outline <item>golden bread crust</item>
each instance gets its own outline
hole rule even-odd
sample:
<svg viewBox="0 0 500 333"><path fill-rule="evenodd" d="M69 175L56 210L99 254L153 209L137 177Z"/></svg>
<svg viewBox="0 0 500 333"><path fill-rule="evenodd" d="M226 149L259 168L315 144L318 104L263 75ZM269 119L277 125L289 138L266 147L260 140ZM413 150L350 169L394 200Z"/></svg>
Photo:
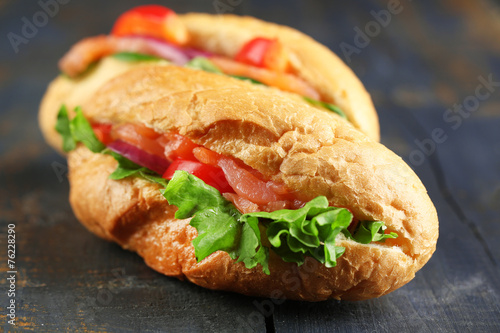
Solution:
<svg viewBox="0 0 500 333"><path fill-rule="evenodd" d="M399 237L382 245L362 245L349 240L339 240L339 245L347 247L336 268L327 268L308 260L311 267L285 263L272 255L270 264L271 276L263 274L259 267L249 270L231 260L227 254L219 251L197 264L191 242L197 231L190 227L187 220L173 220L174 209L161 197L157 186L136 178L114 181L107 178L117 165L111 157L92 153L82 146L69 154L71 192L70 201L78 219L96 234L139 253L151 267L167 275L188 279L207 288L229 290L251 295L280 297L270 292L278 291L288 298L315 301L330 298L356 300L381 296L407 283L434 252L438 235L437 213L420 180L402 160L383 146L373 141L333 114L319 111L300 99L289 98L289 95L230 78L173 66L145 66L138 69L133 69L107 83L83 105L83 111L90 120L115 123L142 123L160 132L177 132L218 153L234 156L271 179L284 183L303 200L309 200L318 195L325 195L332 204L349 208L359 220L383 220L390 230L398 233Z"/></svg>
<svg viewBox="0 0 500 333"><path fill-rule="evenodd" d="M190 46L233 58L244 44L250 40L257 37L278 38L288 51L294 73L312 85L320 94L324 101L338 105L346 114L349 120L356 127L373 139L379 142L380 136L378 117L370 96L358 78L346 64L336 55L327 48L310 37L290 27L267 22L251 17L244 17L233 15L214 15L199 13L189 13L179 16L188 29L190 36Z"/></svg>

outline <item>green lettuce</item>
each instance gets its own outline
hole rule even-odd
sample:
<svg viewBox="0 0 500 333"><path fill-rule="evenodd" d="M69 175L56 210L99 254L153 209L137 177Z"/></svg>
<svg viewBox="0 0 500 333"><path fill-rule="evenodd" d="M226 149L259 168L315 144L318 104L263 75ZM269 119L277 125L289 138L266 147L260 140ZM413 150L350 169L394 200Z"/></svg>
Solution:
<svg viewBox="0 0 500 333"><path fill-rule="evenodd" d="M70 121L68 117L68 113L65 105L62 105L57 116L57 120L55 128L57 132L61 134L63 141L63 150L66 152L70 151L76 148L76 144L80 142L84 144L90 151L97 153L102 151L106 148L105 145L98 140L90 124L84 116L80 107L75 108L75 117Z"/></svg>
<svg viewBox="0 0 500 333"><path fill-rule="evenodd" d="M122 61L129 62L151 61L156 61L163 60L165 59L155 56L141 53L129 52L122 52L114 54L113 53L112 57Z"/></svg>
<svg viewBox="0 0 500 333"><path fill-rule="evenodd" d="M102 153L110 154L118 163L118 165L114 172L109 176L110 179L117 180L132 176L138 176L157 184L158 184L166 188L168 181L163 178L157 173L145 167L139 165L119 154L110 150L107 150Z"/></svg>
<svg viewBox="0 0 500 333"><path fill-rule="evenodd" d="M209 255L219 250L228 252L232 259L243 262L247 268L252 268L261 263L264 272L269 274L268 261L268 249L262 246L258 224L253 221L249 223L240 220L241 214L234 205L223 197L218 190L208 185L198 178L185 171L177 170L165 189L161 191L169 203L178 207L175 217L179 219L192 218L189 224L197 229L198 235L193 241L197 260L201 261Z"/></svg>
<svg viewBox="0 0 500 333"><path fill-rule="evenodd" d="M265 84L259 81L245 76L233 75L228 75L230 76L237 79L244 81L246 81L253 84L261 85L265 85Z"/></svg>
<svg viewBox="0 0 500 333"><path fill-rule="evenodd" d="M337 106L332 104L316 100L306 96L303 96L304 100L305 100L312 105L315 106L324 108L337 114L342 117L342 118L347 119L347 117L343 111Z"/></svg>
<svg viewBox="0 0 500 333"><path fill-rule="evenodd" d="M205 57L195 57L187 63L186 62L185 67L201 70L212 73L223 74L223 73L215 64Z"/></svg>
<svg viewBox="0 0 500 333"><path fill-rule="evenodd" d="M296 262L299 266L303 264L306 256L310 256L329 267L336 267L336 259L344 253L345 248L334 245L338 234L347 229L352 220L352 214L345 208L330 207L327 199L322 195L308 202L303 208L295 210L281 210L273 212L259 212L242 215L242 221L254 220L260 222L267 227L266 233L273 250L281 256L285 262Z"/></svg>
<svg viewBox="0 0 500 333"><path fill-rule="evenodd" d="M393 232L386 234L384 232L386 229L385 223L381 221L360 221L351 237L353 239L357 242L364 244L367 244L373 242L378 242L383 241L390 238L397 238L397 234Z"/></svg>
<svg viewBox="0 0 500 333"><path fill-rule="evenodd" d="M63 145L62 147L65 152L68 152L76 148L76 141L71 134L70 123L66 106L62 105L58 113L57 118L55 129L61 136L63 141Z"/></svg>
<svg viewBox="0 0 500 333"><path fill-rule="evenodd" d="M162 193L169 203L178 207L175 217L180 219L191 218L190 225L197 229L199 235L192 241L198 262L217 250L228 252L232 258L243 262L248 269L261 264L265 273L269 274L268 262L269 258L269 249L263 245L259 225L264 227L272 250L287 262L293 262L302 265L308 255L329 267L336 266L337 259L345 252L345 248L336 245L335 241L340 232L343 236L364 244L396 237L396 233L384 234L385 224L380 221L369 222L361 221L352 236L347 229L353 218L349 210L342 208L330 207L326 197L320 196L310 201L302 208L294 210L281 210L273 212L256 212L243 215L214 188L206 184L198 178L184 171L177 171Z"/></svg>
<svg viewBox="0 0 500 333"><path fill-rule="evenodd" d="M76 116L71 120L70 125L71 136L72 135L76 142L81 142L90 150L95 153L98 153L104 150L106 147L103 143L98 140L90 124L83 114L83 113L80 107L76 107L75 110Z"/></svg>

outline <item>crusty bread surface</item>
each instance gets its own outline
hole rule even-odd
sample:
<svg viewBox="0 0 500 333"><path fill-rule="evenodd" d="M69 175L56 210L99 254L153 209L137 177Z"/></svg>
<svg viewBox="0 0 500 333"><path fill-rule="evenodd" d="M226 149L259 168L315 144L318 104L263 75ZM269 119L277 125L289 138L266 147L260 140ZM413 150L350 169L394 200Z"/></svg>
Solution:
<svg viewBox="0 0 500 333"><path fill-rule="evenodd" d="M310 37L292 28L264 21L248 16L244 17L233 15L214 15L199 13L190 13L179 16L188 29L190 36L190 46L233 58L244 44L255 37L278 38L288 53L294 73L314 87L320 94L324 101L338 105L346 114L351 123L374 140L379 141L380 137L378 117L370 96L360 81L350 68L336 55L327 48Z"/></svg>
<svg viewBox="0 0 500 333"><path fill-rule="evenodd" d="M224 252L216 252L197 264L191 240L196 236L196 230L189 225L189 220L177 220L173 218L175 207L169 205L159 192L158 186L137 178L130 178L118 181L107 179L117 164L110 156L92 153L82 146L69 154L70 201L78 219L91 231L141 255L150 267L167 275L189 280L204 287L239 292L244 294L316 301L332 298L358 300L381 296L403 285L413 278L416 271L426 263L434 251L438 235L437 213L420 180L402 160L383 146L367 137L337 116L314 108L305 102L282 93L230 78L174 66L143 66L130 70L106 83L82 105L84 113L91 121L115 123L141 123L160 132L176 132L213 151L235 157L274 181L283 183L303 201L324 194L333 205L349 208L358 220L383 220L390 231L396 232L399 237L381 244L361 244L339 237L338 244L347 248L336 267L328 268L309 258L304 266L284 262L273 254L270 259L271 276L265 275L259 267L249 270L241 263L236 263ZM55 115L42 108L39 120L51 128L55 123Z"/></svg>

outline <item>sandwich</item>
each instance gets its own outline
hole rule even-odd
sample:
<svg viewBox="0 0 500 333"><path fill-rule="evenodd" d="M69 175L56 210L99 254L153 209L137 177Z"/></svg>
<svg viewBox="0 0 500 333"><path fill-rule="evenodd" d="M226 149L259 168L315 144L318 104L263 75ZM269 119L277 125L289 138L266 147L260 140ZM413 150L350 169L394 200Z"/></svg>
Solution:
<svg viewBox="0 0 500 333"><path fill-rule="evenodd" d="M74 45L60 61L59 66L62 73L49 88L51 92L44 100L43 108L52 110L55 118L62 98L71 115L75 107L85 102L107 81L132 68L151 64L189 67L236 78L293 94L319 109L338 114L374 140L379 140L379 130L378 117L370 97L357 77L338 57L325 47L304 34L291 28L263 21L250 17L242 17L231 15L213 15L197 13L178 15L170 9L157 5L147 5L134 8L122 14L116 21L110 34L86 38ZM61 147L60 137L56 136L50 122L45 123L42 117L41 130L54 147Z"/></svg>
<svg viewBox="0 0 500 333"><path fill-rule="evenodd" d="M160 65L155 63L130 69L108 81L75 109L73 119L64 104L64 97L49 89L45 98L60 98L61 105L56 116L42 105L40 119L56 129L47 135L57 135L68 158L71 206L78 220L93 233L139 254L151 268L166 275L187 280L206 288L231 291L248 295L311 301L331 299L361 300L382 296L407 283L430 258L435 249L438 235L438 221L436 211L421 181L399 157L334 113L322 111L295 95L234 78L178 66Z"/></svg>
<svg viewBox="0 0 500 333"><path fill-rule="evenodd" d="M142 6L125 13L116 22L111 36L101 36L79 42L59 62L63 73L51 83L42 101L39 116L40 126L47 142L68 157L71 205L75 215L86 228L98 236L139 254L151 268L165 275L189 281L209 289L231 291L247 295L313 301L332 299L361 300L382 296L408 283L435 252L438 235L438 221L436 211L421 181L401 159L378 142L378 123L369 96L354 75L328 50L297 31L246 17L194 14L178 15L161 6Z"/></svg>

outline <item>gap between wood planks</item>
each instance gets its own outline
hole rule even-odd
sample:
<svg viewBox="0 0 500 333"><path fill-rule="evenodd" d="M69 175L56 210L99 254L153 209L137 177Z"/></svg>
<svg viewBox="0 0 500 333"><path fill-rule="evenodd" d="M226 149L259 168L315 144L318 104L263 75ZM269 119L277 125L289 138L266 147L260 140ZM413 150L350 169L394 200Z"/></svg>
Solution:
<svg viewBox="0 0 500 333"><path fill-rule="evenodd" d="M460 206L458 202L452 194L447 185L444 172L438 157L438 152L436 148L436 151L428 157L430 168L435 177L438 188L449 207L456 215L461 222L467 226L483 248L487 256L494 266L498 265L487 243L479 231L474 221L468 218ZM428 134L424 127L415 116L410 112L406 112L412 119L417 128L416 130L420 134L428 135ZM412 132L414 132L413 128L410 126L405 126Z"/></svg>
<svg viewBox="0 0 500 333"><path fill-rule="evenodd" d="M274 322L274 315L272 312L271 315L265 317L265 323L266 333L274 333L276 332Z"/></svg>

